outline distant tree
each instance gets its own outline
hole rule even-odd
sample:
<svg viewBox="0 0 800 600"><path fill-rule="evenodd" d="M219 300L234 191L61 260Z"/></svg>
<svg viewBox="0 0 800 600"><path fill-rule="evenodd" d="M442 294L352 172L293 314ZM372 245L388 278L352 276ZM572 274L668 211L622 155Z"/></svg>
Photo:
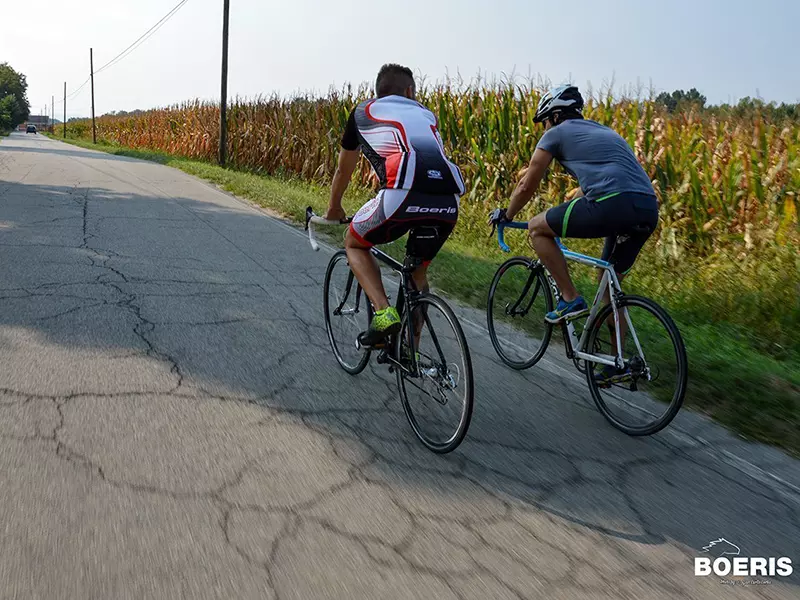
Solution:
<svg viewBox="0 0 800 600"><path fill-rule="evenodd" d="M661 92L656 98L656 102L666 107L669 112L673 112L677 107L677 99L675 99L673 95L666 92Z"/></svg>
<svg viewBox="0 0 800 600"><path fill-rule="evenodd" d="M15 126L13 123L13 115L19 112L19 108L17 100L15 96L9 94L4 97L0 98L0 131L6 131L11 129Z"/></svg>
<svg viewBox="0 0 800 600"><path fill-rule="evenodd" d="M705 95L701 94L696 88L692 88L684 95L683 101L689 103L697 105L702 108L706 105L707 99Z"/></svg>
<svg viewBox="0 0 800 600"><path fill-rule="evenodd" d="M768 103L759 98L752 98L748 96L742 98L733 106L729 108L730 113L737 117L748 117L759 116L774 122L790 121L795 122L800 121L800 103L796 104L788 104L784 102L780 104L773 102Z"/></svg>
<svg viewBox="0 0 800 600"><path fill-rule="evenodd" d="M775 116L777 120L786 119L796 121L800 120L800 104L790 104L782 103L775 108Z"/></svg>
<svg viewBox="0 0 800 600"><path fill-rule="evenodd" d="M761 108L764 106L764 102L760 99L756 98L752 98L748 96L744 96L746 97L741 98L737 104L737 108L743 111L756 109L757 108Z"/></svg>
<svg viewBox="0 0 800 600"><path fill-rule="evenodd" d="M131 111L110 111L100 116L115 116L119 117L130 116L137 116L145 113L145 111L138 109Z"/></svg>
<svg viewBox="0 0 800 600"><path fill-rule="evenodd" d="M6 63L0 63L0 129L11 129L24 122L30 114L30 108L27 96L27 84L25 75L17 72Z"/></svg>
<svg viewBox="0 0 800 600"><path fill-rule="evenodd" d="M656 102L664 105L669 112L673 112L681 106L692 105L704 108L708 99L695 88L691 88L688 92L681 90L676 90L671 93L663 92L656 97Z"/></svg>

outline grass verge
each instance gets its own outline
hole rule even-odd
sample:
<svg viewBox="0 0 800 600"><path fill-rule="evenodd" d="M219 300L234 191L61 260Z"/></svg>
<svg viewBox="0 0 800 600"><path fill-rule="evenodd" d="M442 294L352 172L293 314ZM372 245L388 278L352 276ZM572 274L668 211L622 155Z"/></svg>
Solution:
<svg viewBox="0 0 800 600"><path fill-rule="evenodd" d="M690 367L687 405L714 418L746 438L779 446L800 457L800 361L794 351L778 356L771 352L760 351L747 332L733 323L719 322L710 323L702 318L707 307L690 307L676 299L674 303L658 298L666 305L679 327L686 344ZM155 162L173 167L216 184L227 191L275 211L297 222L302 222L306 206L313 205L319 212L326 206L328 190L302 181L267 177L251 173L224 169L212 164L145 150L138 150L68 138L67 142L86 148ZM478 308L485 308L487 291L495 270L506 256L497 251L487 254L484 248L476 248L455 238L448 243L431 266L431 278L436 286L462 301ZM343 204L350 215L371 195L365 189L354 189L349 192ZM586 293L594 284L588 272L576 271L576 284ZM396 254L402 254L402 247L398 245Z"/></svg>

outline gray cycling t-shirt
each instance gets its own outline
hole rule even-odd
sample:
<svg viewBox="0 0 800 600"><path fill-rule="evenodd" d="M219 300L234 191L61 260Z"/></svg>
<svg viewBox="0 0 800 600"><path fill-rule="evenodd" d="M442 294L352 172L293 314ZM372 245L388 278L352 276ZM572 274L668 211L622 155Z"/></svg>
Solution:
<svg viewBox="0 0 800 600"><path fill-rule="evenodd" d="M587 199L597 201L609 196L627 192L655 195L651 182L624 138L611 129L591 120L577 119L570 119L548 129L539 141L536 147L550 152L578 182Z"/></svg>

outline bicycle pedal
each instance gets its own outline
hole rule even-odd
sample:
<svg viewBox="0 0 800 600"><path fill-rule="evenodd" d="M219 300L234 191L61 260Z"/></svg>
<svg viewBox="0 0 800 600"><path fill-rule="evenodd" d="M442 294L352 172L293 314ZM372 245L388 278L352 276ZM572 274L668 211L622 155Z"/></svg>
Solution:
<svg viewBox="0 0 800 600"><path fill-rule="evenodd" d="M361 350L384 350L389 342L389 339L384 339L374 344L365 344L361 337L366 334L364 331L356 336L356 349Z"/></svg>

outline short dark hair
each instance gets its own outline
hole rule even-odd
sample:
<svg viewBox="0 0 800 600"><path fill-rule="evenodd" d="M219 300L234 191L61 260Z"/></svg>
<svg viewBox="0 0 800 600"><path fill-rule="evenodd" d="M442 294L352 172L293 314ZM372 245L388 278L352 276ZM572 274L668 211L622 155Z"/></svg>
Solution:
<svg viewBox="0 0 800 600"><path fill-rule="evenodd" d="M581 111L569 108L571 109L558 110L560 111L554 111L550 118L555 126L568 120L579 119L585 119Z"/></svg>
<svg viewBox="0 0 800 600"><path fill-rule="evenodd" d="M398 64L390 63L382 66L377 76L375 88L376 95L380 98L392 95L403 95L406 89L409 87L415 88L415 84L412 71L407 67L402 66Z"/></svg>

